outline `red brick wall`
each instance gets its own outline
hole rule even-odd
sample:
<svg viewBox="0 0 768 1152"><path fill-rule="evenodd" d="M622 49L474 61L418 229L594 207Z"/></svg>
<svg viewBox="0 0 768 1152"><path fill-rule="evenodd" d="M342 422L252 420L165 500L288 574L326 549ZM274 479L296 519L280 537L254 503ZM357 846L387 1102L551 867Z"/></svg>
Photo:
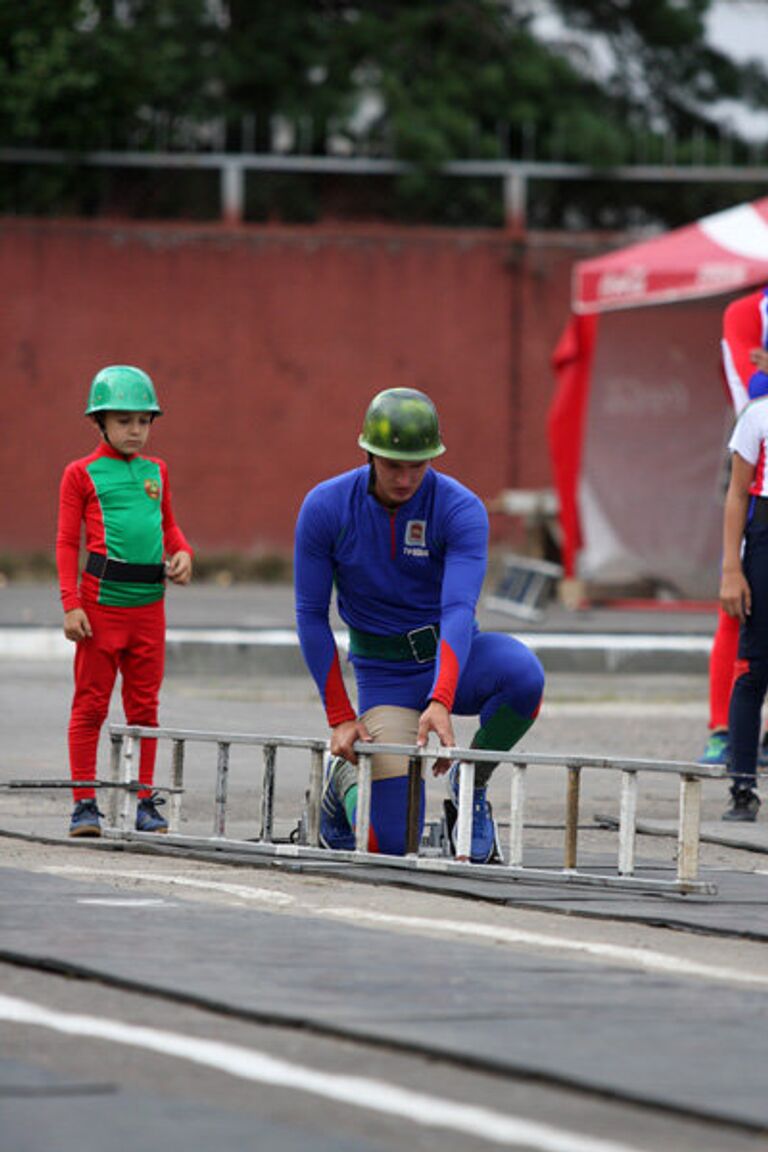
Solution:
<svg viewBox="0 0 768 1152"><path fill-rule="evenodd" d="M420 387L438 403L447 453L440 465L490 500L505 486L540 487L550 483L544 420L553 387L548 358L567 316L571 263L600 247L596 238L575 249L559 238L531 238L520 244L498 232L367 228L204 227L5 219L0 222L0 380L3 434L0 452L0 552L50 551L53 545L58 484L63 466L95 444L94 430L82 415L92 375L106 363L137 363L153 376L165 414L154 426L149 447L168 461L178 517L198 549L210 551L288 552L299 502L312 483L363 461L355 442L367 402L378 389L398 385Z"/></svg>

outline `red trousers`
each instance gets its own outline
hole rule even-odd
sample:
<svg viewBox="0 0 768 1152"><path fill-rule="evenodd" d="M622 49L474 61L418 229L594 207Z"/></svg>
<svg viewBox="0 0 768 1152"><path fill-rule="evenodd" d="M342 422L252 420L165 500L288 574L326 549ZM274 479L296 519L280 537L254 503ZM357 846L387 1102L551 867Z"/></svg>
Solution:
<svg viewBox="0 0 768 1152"><path fill-rule="evenodd" d="M729 722L729 706L734 677L734 667L737 656L740 624L737 617L730 617L719 607L718 622L711 651L709 666L710 712L709 729L727 729Z"/></svg>
<svg viewBox="0 0 768 1152"><path fill-rule="evenodd" d="M71 778L79 785L73 789L75 802L95 798L95 790L85 783L95 779L98 743L101 729L106 719L118 670L122 680L122 700L126 723L147 726L157 726L159 695L164 672L165 646L165 607L163 599L149 605L133 607L113 607L101 605L84 605L93 633L92 637L77 643L74 662L75 686L71 709L68 735ZM139 767L140 797L149 796L153 782L157 745L156 740L142 740Z"/></svg>

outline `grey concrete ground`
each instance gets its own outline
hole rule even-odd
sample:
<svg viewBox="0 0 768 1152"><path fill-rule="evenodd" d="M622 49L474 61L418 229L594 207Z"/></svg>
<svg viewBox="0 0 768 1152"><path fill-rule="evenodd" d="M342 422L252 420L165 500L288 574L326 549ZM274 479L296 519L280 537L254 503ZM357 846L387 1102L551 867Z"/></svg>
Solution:
<svg viewBox="0 0 768 1152"><path fill-rule="evenodd" d="M612 607L607 603L571 611L555 603L550 604L541 621L532 623L485 606L485 599L493 590L490 581L480 602L478 617L482 627L525 632L532 635L560 632L583 634L618 633L679 635L711 637L717 620L711 605L675 606L673 602L661 602L641 608ZM167 598L168 622L170 627L268 628L294 626L292 587L286 583L234 583L194 582L185 588L169 586ZM53 582L10 581L0 587L0 625L42 625L59 626L61 617L57 588Z"/></svg>
<svg viewBox="0 0 768 1152"><path fill-rule="evenodd" d="M131 851L128 846L66 842L69 794L0 792L0 942L4 1050L0 1065L0 1113L11 1151L144 1148L395 1149L553 1148L563 1152L737 1150L765 1147L768 1119L763 1072L768 1054L768 843L764 822L735 830L720 823L725 784L704 784L702 872L719 886L716 897L690 897L594 892L577 888L394 877L382 869L318 868ZM673 671L667 658L650 671L552 670L541 716L523 743L528 750L690 760L699 754L707 729L706 671ZM69 655L2 649L7 626L56 627L58 610L49 588L9 586L0 590L0 713L4 747L0 781L66 776L65 734L70 686ZM180 659L171 667L163 693L163 723L186 727L312 735L324 733L323 715L305 672L240 656L237 637L217 646L222 665ZM271 1088L109 1037L65 1043L59 1018L30 1023L16 1000L55 1012L137 1022L188 1039L204 1037L328 1072L373 1076L377 1086L359 1109L302 1088ZM282 588L172 590L168 615L173 629L290 629L290 591ZM527 860L557 867L562 855L565 782L561 770L533 772L525 834ZM616 836L594 818L618 815L618 788L609 774L585 772L580 821L580 860L615 862ZM476 1113L457 1114L454 1124L419 1121L378 1111L384 1084L412 1088L439 1101L484 1109L497 1118L492 1139ZM230 788L231 834L253 837L259 821L258 766L249 752L236 752ZM189 753L183 828L203 836L212 830L213 756L200 749ZM308 767L302 756L288 753L278 761L277 832L287 835L297 816ZM641 781L639 817L659 831L671 830L677 808L676 782L653 776ZM674 874L676 841L668 835L640 835L638 853L645 874ZM708 615L676 617L661 611L652 622L666 638L707 638ZM508 787L498 771L490 794L501 822L509 816ZM442 784L428 781L429 811L440 811ZM556 1128L550 1144L539 1129L515 1129L520 1119ZM615 636L619 618L603 613L599 625ZM99 1141L81 1142L83 1117ZM575 629L585 648L597 632ZM458 738L469 739L471 723L459 721ZM558 612L548 619L564 632L567 620ZM521 633L518 623L482 622ZM632 635L647 635L632 616Z"/></svg>

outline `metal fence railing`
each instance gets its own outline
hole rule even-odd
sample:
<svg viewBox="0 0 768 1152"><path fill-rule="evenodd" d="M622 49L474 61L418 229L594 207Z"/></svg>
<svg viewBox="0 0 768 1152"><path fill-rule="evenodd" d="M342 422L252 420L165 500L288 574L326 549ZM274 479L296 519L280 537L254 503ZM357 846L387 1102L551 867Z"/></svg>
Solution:
<svg viewBox="0 0 768 1152"><path fill-rule="evenodd" d="M409 163L391 158L354 156L208 151L99 151L71 154L57 149L0 147L0 165L62 165L75 163L89 168L140 169L159 171L211 171L218 175L220 218L231 225L242 222L245 216L247 173L290 173L307 175L392 176L410 169ZM441 171L448 177L497 179L501 182L506 224L516 228L526 227L531 184L542 181L581 182L608 179L613 183L728 184L764 186L768 181L768 164L756 154L751 164L733 164L725 155L720 163L635 163L601 169L589 164L529 159L470 159L447 162Z"/></svg>

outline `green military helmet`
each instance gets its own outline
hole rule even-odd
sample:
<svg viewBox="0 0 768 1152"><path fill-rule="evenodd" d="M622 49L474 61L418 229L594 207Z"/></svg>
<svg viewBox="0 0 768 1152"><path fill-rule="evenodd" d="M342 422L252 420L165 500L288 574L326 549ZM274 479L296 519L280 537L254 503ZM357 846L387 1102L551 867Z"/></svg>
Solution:
<svg viewBox="0 0 768 1152"><path fill-rule="evenodd" d="M362 448L375 455L402 461L424 461L442 454L445 450L440 434L437 411L432 401L423 393L414 389L399 387L380 391L370 403L365 416L362 432L357 441Z"/></svg>
<svg viewBox="0 0 768 1152"><path fill-rule="evenodd" d="M151 412L157 415L161 414L153 383L149 375L139 368L126 365L112 365L104 368L96 374L91 384L86 415L109 411Z"/></svg>

